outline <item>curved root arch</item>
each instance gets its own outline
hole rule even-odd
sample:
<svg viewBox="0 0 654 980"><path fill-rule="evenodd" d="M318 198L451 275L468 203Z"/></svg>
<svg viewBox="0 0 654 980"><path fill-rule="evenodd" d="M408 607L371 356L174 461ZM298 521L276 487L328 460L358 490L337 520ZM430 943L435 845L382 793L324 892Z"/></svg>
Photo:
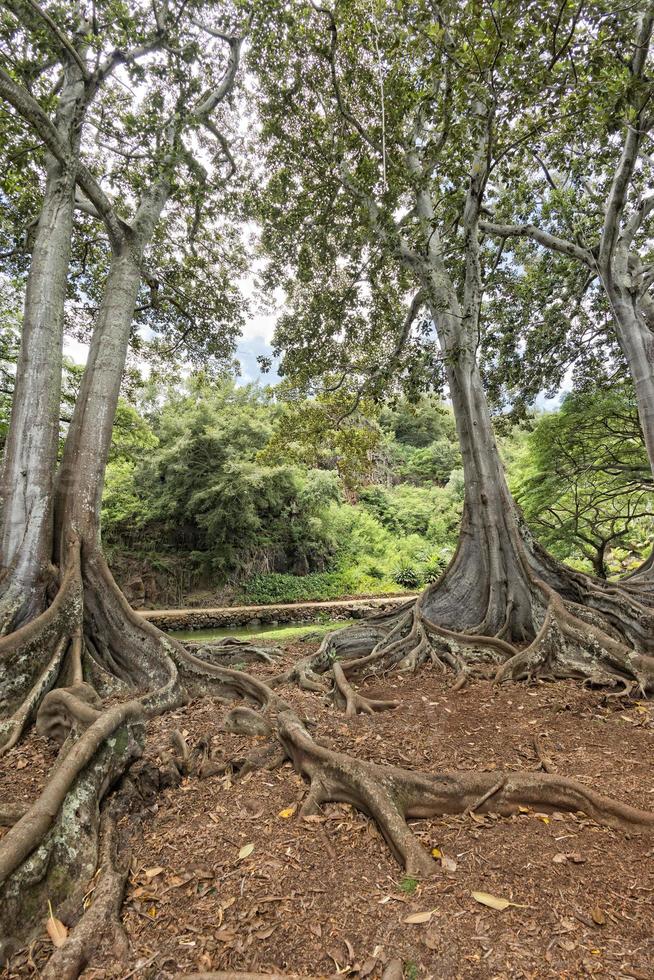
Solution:
<svg viewBox="0 0 654 980"><path fill-rule="evenodd" d="M414 669L426 661L456 673L458 685L473 673L497 674L499 680L539 675L580 677L599 684L637 685L642 692L654 689L652 607L650 600L566 569L517 533L512 545L522 574L519 586L495 589L487 576L460 572L472 553L466 540L439 581L400 609L327 636L318 650L268 685L246 673L192 653L136 614L120 592L97 546L70 542L60 589L50 608L31 624L0 641L4 682L0 689L14 713L3 728L5 745L13 744L35 714L39 731L63 744L54 775L39 798L0 841L0 937L28 936L43 919L47 897L60 909L73 908L97 861L100 800L141 751L144 719L170 709L189 696L210 693L248 702L260 708L258 734L270 734L273 749L262 757L265 765L282 750L311 784L304 812L328 800L350 802L376 820L391 849L411 873L431 874L436 864L420 846L407 824L407 819L486 808L510 813L518 804L577 810L616 825L652 830L654 816L609 801L571 780L531 774L477 773L429 776L366 763L318 745L273 687L292 680L311 690L331 693L352 714L394 708L396 703L368 700L353 689L349 677L358 670ZM134 700L103 711L99 696L121 689L138 693ZM248 709L240 708L227 719L227 726L249 720Z"/></svg>
<svg viewBox="0 0 654 980"><path fill-rule="evenodd" d="M0 755L17 742L28 724L34 717L42 699L55 684L62 671L74 635L80 633L82 613L82 583L80 565L80 547L77 539L72 539L66 566L57 595L46 611L36 619L10 634L0 639L0 715L4 717L0 724Z"/></svg>

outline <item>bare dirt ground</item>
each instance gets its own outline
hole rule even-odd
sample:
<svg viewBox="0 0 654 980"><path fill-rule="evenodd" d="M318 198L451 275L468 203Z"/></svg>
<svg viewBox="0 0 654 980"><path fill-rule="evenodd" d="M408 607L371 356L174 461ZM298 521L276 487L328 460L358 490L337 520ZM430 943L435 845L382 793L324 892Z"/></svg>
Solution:
<svg viewBox="0 0 654 980"><path fill-rule="evenodd" d="M88 980L164 980L195 971L230 970L379 978L391 959L402 961L404 978L573 978L588 977L654 979L654 840L604 828L581 815L525 811L507 819L491 813L413 822L412 827L427 847L443 857L440 872L422 881L404 876L372 822L345 804L328 804L320 817L301 818L297 813L308 788L288 764L275 772L254 772L235 782L229 775L190 779L158 796L140 820L125 821L133 857L122 919L130 944L129 958L121 960L108 948L82 975ZM398 698L402 705L395 711L348 720L318 695L292 690L283 693L299 712L315 722L313 735L360 758L433 772L458 769L509 770L540 768L534 735L558 771L634 805L654 810L654 704L635 701L621 702L572 683L495 686L482 682L453 694L452 676L427 668L412 676L392 674L361 684L367 695ZM191 745L205 735L224 760L249 752L258 740L221 732L222 705L206 698L151 722L146 751L154 756L172 729L179 728ZM0 803L31 800L55 758L50 745L33 735L2 760ZM46 935L12 959L2 978L36 977L52 948ZM478 903L471 894L477 890L517 903L501 912ZM309 651L305 642L285 651L288 663Z"/></svg>

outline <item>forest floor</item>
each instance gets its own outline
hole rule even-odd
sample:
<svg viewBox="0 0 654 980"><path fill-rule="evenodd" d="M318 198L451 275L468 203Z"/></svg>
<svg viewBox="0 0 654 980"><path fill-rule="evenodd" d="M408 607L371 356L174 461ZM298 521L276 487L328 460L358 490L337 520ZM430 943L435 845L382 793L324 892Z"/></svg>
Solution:
<svg viewBox="0 0 654 980"><path fill-rule="evenodd" d="M526 809L513 817L474 814L412 822L413 829L430 850L437 848L445 860L436 876L420 881L404 875L372 822L346 804L325 805L322 816L300 817L298 811L308 787L288 764L275 772L257 771L235 781L229 775L187 779L158 796L141 820L130 826L132 864L121 917L132 948L128 961L117 962L109 948L83 973L84 980L163 980L202 970L275 971L315 978L339 975L377 980L391 960L401 960L404 978L571 978L588 977L654 979L654 841L601 826L579 814L541 813ZM415 675L390 674L361 684L367 695L401 700L397 710L348 720L318 695L289 688L283 696L316 724L311 733L338 749L368 760L427 771L540 769L534 735L558 772L639 807L654 809L654 704L615 700L571 682L494 686L482 681L454 694L451 677L428 667ZM249 752L257 740L220 731L224 706L205 698L150 723L146 751L154 755L176 727L191 745L204 735L224 760ZM33 734L3 759L0 775L0 803L33 799L55 759L51 746ZM13 959L1 977L36 977L52 948L46 935ZM471 894L478 890L517 903L501 912L478 903ZM313 647L305 643L286 646L283 659L290 663ZM279 668L255 668L263 676Z"/></svg>

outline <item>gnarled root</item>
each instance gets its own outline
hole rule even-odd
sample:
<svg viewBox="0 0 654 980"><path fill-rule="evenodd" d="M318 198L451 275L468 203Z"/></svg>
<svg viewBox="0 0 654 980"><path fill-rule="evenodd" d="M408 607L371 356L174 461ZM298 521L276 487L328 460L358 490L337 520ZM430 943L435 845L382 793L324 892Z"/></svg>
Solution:
<svg viewBox="0 0 654 980"><path fill-rule="evenodd" d="M261 661L271 664L275 662L274 658L279 656L281 652L279 647L263 648L248 641L233 637L227 637L217 642L209 644L195 643L185 643L187 649L199 659L220 666L230 666Z"/></svg>
<svg viewBox="0 0 654 980"><path fill-rule="evenodd" d="M187 974L180 976L179 980L333 980L334 975L327 976L288 974L283 975L279 974L224 971L213 971L193 974Z"/></svg>
<svg viewBox="0 0 654 980"><path fill-rule="evenodd" d="M315 811L321 803L330 801L350 803L374 819L393 853L409 874L430 875L438 871L438 865L422 847L407 825L407 819L490 810L508 815L525 805L561 811L582 811L597 821L619 828L654 833L654 814L631 807L597 793L572 779L541 773L454 773L433 776L366 762L318 745L293 713L287 710L278 716L278 736L297 770L310 780L310 789L302 810L305 815Z"/></svg>
<svg viewBox="0 0 654 980"><path fill-rule="evenodd" d="M288 670L269 680L269 686L276 687L294 682L303 689L320 693L328 694L330 689L321 677L331 669L335 659L343 661L364 658L369 662L370 651L387 636L389 628L384 620L379 623L375 622L356 625L326 634L315 653L298 661Z"/></svg>
<svg viewBox="0 0 654 980"><path fill-rule="evenodd" d="M75 980L90 961L97 948L107 933L113 936L113 951L117 959L126 959L128 941L120 921L120 912L129 866L129 853L121 849L120 858L118 854L116 825L119 807L110 805L103 813L101 821L98 869L90 904L62 947L56 950L50 958L42 974L43 980Z"/></svg>
<svg viewBox="0 0 654 980"><path fill-rule="evenodd" d="M18 742L30 721L34 717L43 698L56 682L60 670L68 641L67 637L62 637L57 644L51 658L27 695L11 717L0 723L0 755L4 754Z"/></svg>
<svg viewBox="0 0 654 980"><path fill-rule="evenodd" d="M102 704L94 689L84 681L69 688L62 688L51 691L44 697L37 714L36 729L39 734L63 745L73 727L83 730L89 727L99 716Z"/></svg>
<svg viewBox="0 0 654 980"><path fill-rule="evenodd" d="M280 740L298 772L310 779L310 790L301 811L303 815L309 815L317 810L321 803L330 801L350 803L374 819L397 860L404 866L409 874L428 875L437 871L437 864L421 846L406 824L406 815L396 784L389 778L391 771L332 751L315 743L292 711L279 714L278 727Z"/></svg>
<svg viewBox="0 0 654 980"><path fill-rule="evenodd" d="M399 707L399 702L394 700L380 700L370 699L353 690L346 677L343 667L336 661L332 668L336 688L344 700L346 706L345 711L346 717L352 717L359 713L365 713L371 715L376 712L393 709Z"/></svg>
<svg viewBox="0 0 654 980"><path fill-rule="evenodd" d="M81 620L82 591L79 542L75 539L71 544L66 570L57 594L49 608L40 616L14 632L0 639L0 714L4 719L0 724L0 753L6 751L16 743L27 725L33 718L43 697L56 683L64 661L69 639L78 631Z"/></svg>
<svg viewBox="0 0 654 980"><path fill-rule="evenodd" d="M550 599L543 623L534 641L525 649L518 652L499 668L495 678L499 682L533 677L539 675L553 678L576 677L602 687L635 682L643 695L654 689L654 657L631 650L612 635L610 629L600 627L593 613L574 604L564 602L553 590L542 587Z"/></svg>
<svg viewBox="0 0 654 980"><path fill-rule="evenodd" d="M59 917L70 920L76 916L80 898L96 869L100 802L108 789L142 750L144 733L142 709L137 702L129 702L110 709L101 714L72 746L37 800L0 840L0 956L6 956L18 944L26 940L45 923L49 899Z"/></svg>
<svg viewBox="0 0 654 980"><path fill-rule="evenodd" d="M594 684L614 686L619 682L636 682L642 694L654 690L654 590L650 593L604 582L568 568L555 560L534 542L517 513L508 504L505 546L498 551L465 516L457 552L439 581L427 587L419 598L396 611L326 636L318 651L272 681L275 685L292 681L310 689L322 690L321 678L337 660L348 671L369 664L373 670L414 670L429 660L442 669L454 669L457 687L476 674L487 676L492 667L499 680L527 678L537 674L555 677L576 677Z"/></svg>
<svg viewBox="0 0 654 980"><path fill-rule="evenodd" d="M533 737L534 750L535 750L540 766L544 771L551 774L556 773L556 766L550 756L545 751L542 745L540 735L536 732Z"/></svg>

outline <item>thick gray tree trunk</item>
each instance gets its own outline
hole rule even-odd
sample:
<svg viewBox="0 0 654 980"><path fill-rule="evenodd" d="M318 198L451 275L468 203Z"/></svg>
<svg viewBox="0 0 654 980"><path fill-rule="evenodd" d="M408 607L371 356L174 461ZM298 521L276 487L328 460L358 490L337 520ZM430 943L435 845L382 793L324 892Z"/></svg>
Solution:
<svg viewBox="0 0 654 980"><path fill-rule="evenodd" d="M605 285L613 309L618 340L628 365L636 396L639 418L652 471L654 476L654 335L647 322L640 306L627 291L610 283Z"/></svg>
<svg viewBox="0 0 654 980"><path fill-rule="evenodd" d="M425 614L454 629L465 629L485 635L501 634L508 639L520 642L534 635L531 599L523 564L517 551L519 516L507 484L492 426L490 413L471 339L462 335L464 319L455 297L451 294L448 313L431 308L446 359L448 380L463 463L465 494L458 550L447 577L425 608Z"/></svg>
<svg viewBox="0 0 654 980"><path fill-rule="evenodd" d="M57 558L62 550L62 536L73 530L78 538L88 546L100 546L100 511L105 472L111 443L113 424L123 375L138 292L142 277L141 260L168 198L169 186L165 180L154 184L144 196L131 228L126 229L123 244L115 248L99 310L95 321L88 358L67 436L57 481L56 508L57 539L55 543Z"/></svg>
<svg viewBox="0 0 654 980"><path fill-rule="evenodd" d="M92 336L88 358L67 436L57 482L57 552L62 553L60 535L72 524L79 538L94 542L99 536L99 517L105 470L111 441L112 430L141 275L140 269L129 248L125 247L112 261Z"/></svg>
<svg viewBox="0 0 654 980"><path fill-rule="evenodd" d="M65 166L48 153L46 182L42 207L38 222L26 290L23 325L11 416L0 483L2 522L0 535L0 632L7 632L42 612L47 603L47 588L52 579L52 540L53 490L58 446L62 361L64 307L72 234L76 170L79 153L81 117L85 98L84 84L77 66L66 70L55 124L69 152L69 160Z"/></svg>

